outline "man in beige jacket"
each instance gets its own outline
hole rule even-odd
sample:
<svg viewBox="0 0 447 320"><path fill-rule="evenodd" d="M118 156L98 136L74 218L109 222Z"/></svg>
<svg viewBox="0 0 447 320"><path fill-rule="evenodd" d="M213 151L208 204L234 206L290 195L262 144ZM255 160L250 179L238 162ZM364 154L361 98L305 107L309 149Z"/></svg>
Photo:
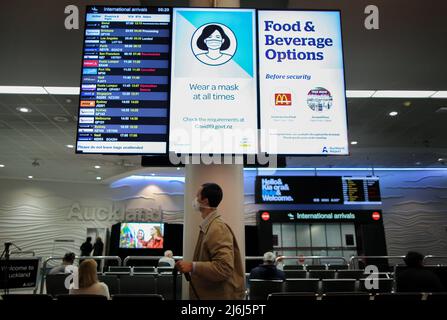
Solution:
<svg viewBox="0 0 447 320"><path fill-rule="evenodd" d="M229 300L227 299L238 300L243 299L245 294L245 277L239 247L235 237L231 229L221 218L217 208L223 197L223 192L219 185L212 183L206 183L201 186L193 203L194 208L200 212L203 220L200 226L200 231L193 258L193 262L183 261L178 261L176 264L177 269L183 273L191 273L191 280L196 292L190 289L190 299L214 300L216 299Z"/></svg>

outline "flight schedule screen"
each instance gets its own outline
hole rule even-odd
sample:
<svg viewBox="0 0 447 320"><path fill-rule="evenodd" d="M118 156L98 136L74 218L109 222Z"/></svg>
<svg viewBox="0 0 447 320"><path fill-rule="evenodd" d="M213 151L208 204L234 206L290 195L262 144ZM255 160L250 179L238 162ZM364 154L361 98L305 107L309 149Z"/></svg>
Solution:
<svg viewBox="0 0 447 320"><path fill-rule="evenodd" d="M381 204L381 197L379 183L379 178L375 177L354 178L350 177L343 177L342 179L344 199L344 204Z"/></svg>
<svg viewBox="0 0 447 320"><path fill-rule="evenodd" d="M85 27L78 126L76 152L81 153L94 153L165 154L167 149L168 129L170 47L171 39L171 14L169 8L125 7L87 7Z"/></svg>

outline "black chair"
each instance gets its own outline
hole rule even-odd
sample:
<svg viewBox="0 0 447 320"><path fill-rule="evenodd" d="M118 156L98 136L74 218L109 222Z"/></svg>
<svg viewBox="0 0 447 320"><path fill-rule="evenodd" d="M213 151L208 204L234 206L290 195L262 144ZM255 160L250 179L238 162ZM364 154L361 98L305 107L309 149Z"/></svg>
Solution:
<svg viewBox="0 0 447 320"><path fill-rule="evenodd" d="M148 274L156 273L155 267L151 266L148 266L144 267L134 267L133 270L133 274L142 274L140 273L146 274L150 273Z"/></svg>
<svg viewBox="0 0 447 320"><path fill-rule="evenodd" d="M335 277L335 271L333 270L311 270L313 271L309 271L309 278L324 279L334 279Z"/></svg>
<svg viewBox="0 0 447 320"><path fill-rule="evenodd" d="M286 270L284 271L286 278L286 279L297 278L306 278L307 274L308 273L304 270Z"/></svg>
<svg viewBox="0 0 447 320"><path fill-rule="evenodd" d="M109 290L110 295L117 294L120 292L119 284L119 280L117 275L98 275L98 279L100 282L104 282L107 286Z"/></svg>
<svg viewBox="0 0 447 320"><path fill-rule="evenodd" d="M109 272L114 272L125 273L130 274L131 272L131 267L129 266L110 266L109 268Z"/></svg>
<svg viewBox="0 0 447 320"><path fill-rule="evenodd" d="M269 294L283 291L283 280L266 280L254 279L250 279L249 281L250 291L250 295L249 293L250 300L266 300Z"/></svg>
<svg viewBox="0 0 447 320"><path fill-rule="evenodd" d="M157 267L157 271L159 274L162 273L168 273L168 272L172 274L173 268L174 267Z"/></svg>
<svg viewBox="0 0 447 320"><path fill-rule="evenodd" d="M282 292L280 293L273 293L268 295L267 300L272 301L270 300L277 301L292 301L307 302L311 302L316 301L317 295L312 293L286 292L288 293Z"/></svg>
<svg viewBox="0 0 447 320"><path fill-rule="evenodd" d="M305 270L305 266L303 265L284 265L283 269L284 271L291 270Z"/></svg>
<svg viewBox="0 0 447 320"><path fill-rule="evenodd" d="M158 262L158 267L168 267L172 268L171 264L165 261L160 261L162 262Z"/></svg>
<svg viewBox="0 0 447 320"><path fill-rule="evenodd" d="M2 296L3 300L9 302L32 303L36 302L37 303L52 301L53 299L54 298L50 295L44 294L8 294Z"/></svg>
<svg viewBox="0 0 447 320"><path fill-rule="evenodd" d="M360 279L364 279L372 276L376 277L380 279L390 279L394 277L389 273L387 272L380 272L378 273L373 273L369 274L367 273L363 273L363 274L360 278Z"/></svg>
<svg viewBox="0 0 447 320"><path fill-rule="evenodd" d="M119 281L120 285L120 294L156 294L156 280L155 276L151 275L128 275L124 276L121 276Z"/></svg>
<svg viewBox="0 0 447 320"><path fill-rule="evenodd" d="M46 278L45 282L46 286L46 293L53 296L64 294L68 294L69 290L65 287L65 281L69 275L70 274L54 274L50 275L47 275Z"/></svg>
<svg viewBox="0 0 447 320"><path fill-rule="evenodd" d="M355 279L357 280L363 277L364 277L364 270L339 270L337 273L337 279Z"/></svg>
<svg viewBox="0 0 447 320"><path fill-rule="evenodd" d="M113 295L112 298L113 301L129 303L141 303L148 302L161 301L165 299L159 294L116 294L118 295Z"/></svg>
<svg viewBox="0 0 447 320"><path fill-rule="evenodd" d="M407 302L412 302L421 301L422 299L422 293L377 293L374 297L374 301L385 302L394 302L398 301Z"/></svg>
<svg viewBox="0 0 447 320"><path fill-rule="evenodd" d="M375 280L361 279L359 281L359 290L363 292L379 293L383 293L390 292L393 290L393 284L394 280L392 279L377 279L378 283L378 284L377 288L372 287L374 288L367 289L365 285L366 285L366 283L370 284L374 284L373 281Z"/></svg>
<svg viewBox="0 0 447 320"><path fill-rule="evenodd" d="M326 270L326 265L307 265L306 268L307 271L322 270Z"/></svg>
<svg viewBox="0 0 447 320"><path fill-rule="evenodd" d="M431 265L426 265L422 268L435 274L439 279L445 290L447 291L447 267L445 266ZM409 268L406 266L400 266L400 265L395 267L396 290L397 291L401 290L400 289L400 284L399 282L401 273L407 270ZM421 290L422 291L429 292L428 288L423 289L422 285Z"/></svg>
<svg viewBox="0 0 447 320"><path fill-rule="evenodd" d="M83 294L71 294L73 295L68 294L64 294L62 295L58 295L57 298L58 301L65 302L81 303L88 302L96 302L94 303L106 301L108 300L106 296L101 295Z"/></svg>
<svg viewBox="0 0 447 320"><path fill-rule="evenodd" d="M337 302L347 302L351 303L356 302L360 302L369 301L371 296L370 294L366 293L356 292L358 293L327 293L322 295L322 300L324 301Z"/></svg>
<svg viewBox="0 0 447 320"><path fill-rule="evenodd" d="M160 274L157 279L157 288L156 292L164 297L164 299L168 300L172 300L174 299L173 290L173 275L171 274ZM177 299L181 299L182 277L181 273L177 276L176 289L176 293Z"/></svg>
<svg viewBox="0 0 447 320"><path fill-rule="evenodd" d="M103 275L112 275L116 276L120 277L118 276L123 276L130 275L130 273L129 272L125 272L111 271L107 271L109 272L104 272Z"/></svg>
<svg viewBox="0 0 447 320"><path fill-rule="evenodd" d="M313 293L318 292L319 283L319 279L287 279L284 283L284 292L291 293L302 292Z"/></svg>
<svg viewBox="0 0 447 320"><path fill-rule="evenodd" d="M343 293L354 292L355 290L356 279L325 279L323 280L322 281L322 290L323 292L327 292L336 293L334 292Z"/></svg>
<svg viewBox="0 0 447 320"><path fill-rule="evenodd" d="M335 264L333 265L329 264L328 266L328 270L346 270L350 267L347 265L335 265Z"/></svg>
<svg viewBox="0 0 447 320"><path fill-rule="evenodd" d="M427 301L440 302L447 302L447 292L443 292L445 293L431 293L427 295Z"/></svg>

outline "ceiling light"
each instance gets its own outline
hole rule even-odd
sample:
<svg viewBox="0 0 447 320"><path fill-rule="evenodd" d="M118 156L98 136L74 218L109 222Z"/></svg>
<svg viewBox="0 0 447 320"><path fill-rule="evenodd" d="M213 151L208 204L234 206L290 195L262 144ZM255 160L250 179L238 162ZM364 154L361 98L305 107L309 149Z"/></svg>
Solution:
<svg viewBox="0 0 447 320"><path fill-rule="evenodd" d="M418 162L415 163L415 165L421 165L422 163L418 161Z"/></svg>
<svg viewBox="0 0 447 320"><path fill-rule="evenodd" d="M97 175L96 180L102 180L102 177L98 176Z"/></svg>
<svg viewBox="0 0 447 320"><path fill-rule="evenodd" d="M60 95L79 95L80 91L80 88L78 87L44 87L44 88L49 94Z"/></svg>
<svg viewBox="0 0 447 320"><path fill-rule="evenodd" d="M33 177L34 176L30 175L29 174L28 179L33 179Z"/></svg>
<svg viewBox="0 0 447 320"><path fill-rule="evenodd" d="M68 144L67 143L66 147L71 149L74 148L74 145Z"/></svg>
<svg viewBox="0 0 447 320"><path fill-rule="evenodd" d="M177 170L180 170L180 167L177 167Z"/></svg>
<svg viewBox="0 0 447 320"><path fill-rule="evenodd" d="M95 165L94 168L96 169L100 169L102 167L98 165Z"/></svg>
<svg viewBox="0 0 447 320"><path fill-rule="evenodd" d="M437 91L420 91L400 90L379 90L374 93L372 97L375 98L428 98L432 96Z"/></svg>
<svg viewBox="0 0 447 320"><path fill-rule="evenodd" d="M39 86L0 86L0 94L45 94L47 93L43 87Z"/></svg>
<svg viewBox="0 0 447 320"><path fill-rule="evenodd" d="M411 101L405 101L403 104L404 107L410 107L411 105Z"/></svg>
<svg viewBox="0 0 447 320"><path fill-rule="evenodd" d="M68 122L68 118L63 116L56 116L52 118L54 119L53 120L57 122Z"/></svg>
<svg viewBox="0 0 447 320"><path fill-rule="evenodd" d="M0 168L4 168L6 166L4 164L0 164Z"/></svg>
<svg viewBox="0 0 447 320"><path fill-rule="evenodd" d="M15 109L18 110L20 112L24 113L28 113L32 111L30 108L24 107L19 107Z"/></svg>
<svg viewBox="0 0 447 320"><path fill-rule="evenodd" d="M351 145L356 145L359 143L356 141L351 141Z"/></svg>
<svg viewBox="0 0 447 320"><path fill-rule="evenodd" d="M447 98L447 91L438 91L432 95L431 98Z"/></svg>
<svg viewBox="0 0 447 320"><path fill-rule="evenodd" d="M397 111L393 111L389 113L390 114L388 115L393 117L398 115L398 112Z"/></svg>
<svg viewBox="0 0 447 320"><path fill-rule="evenodd" d="M444 158L440 158L439 157L438 162L443 162L446 160Z"/></svg>
<svg viewBox="0 0 447 320"><path fill-rule="evenodd" d="M155 176L155 174L153 173L151 173L151 176Z"/></svg>
<svg viewBox="0 0 447 320"><path fill-rule="evenodd" d="M346 90L346 97L349 98L368 98L372 97L375 92L374 90Z"/></svg>

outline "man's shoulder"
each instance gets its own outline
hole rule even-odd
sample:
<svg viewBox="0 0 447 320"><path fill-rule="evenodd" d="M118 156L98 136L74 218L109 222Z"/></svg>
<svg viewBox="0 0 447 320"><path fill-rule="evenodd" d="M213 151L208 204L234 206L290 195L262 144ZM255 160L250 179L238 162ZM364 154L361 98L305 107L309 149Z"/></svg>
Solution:
<svg viewBox="0 0 447 320"><path fill-rule="evenodd" d="M230 229L228 225L224 222L220 216L217 216L210 222L208 231L229 231Z"/></svg>

